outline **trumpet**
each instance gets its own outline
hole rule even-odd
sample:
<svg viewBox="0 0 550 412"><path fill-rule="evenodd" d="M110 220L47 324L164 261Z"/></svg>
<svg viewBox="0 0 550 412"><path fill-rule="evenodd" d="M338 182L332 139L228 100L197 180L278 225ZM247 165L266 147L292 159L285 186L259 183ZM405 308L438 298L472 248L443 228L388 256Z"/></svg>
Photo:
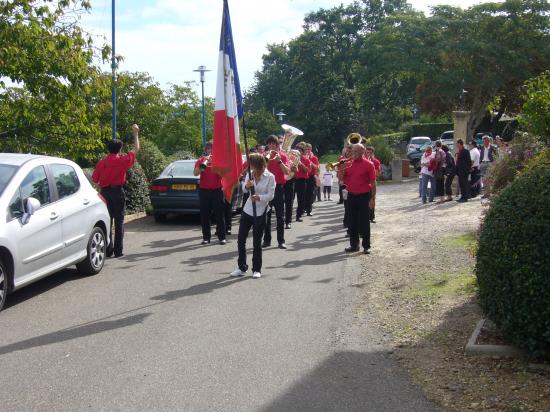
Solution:
<svg viewBox="0 0 550 412"><path fill-rule="evenodd" d="M357 144L361 143L362 144L366 143L367 139L358 133L353 132L348 135L346 141L348 145Z"/></svg>
<svg viewBox="0 0 550 412"><path fill-rule="evenodd" d="M211 159L211 155L208 155L199 166L200 170L203 171L210 165Z"/></svg>
<svg viewBox="0 0 550 412"><path fill-rule="evenodd" d="M329 171L342 171L348 168L352 165L351 159L344 158L337 162L329 163L327 163L326 168Z"/></svg>
<svg viewBox="0 0 550 412"><path fill-rule="evenodd" d="M276 150L272 150L270 151L265 153L264 156L266 161L268 162L274 159L278 156L278 152Z"/></svg>

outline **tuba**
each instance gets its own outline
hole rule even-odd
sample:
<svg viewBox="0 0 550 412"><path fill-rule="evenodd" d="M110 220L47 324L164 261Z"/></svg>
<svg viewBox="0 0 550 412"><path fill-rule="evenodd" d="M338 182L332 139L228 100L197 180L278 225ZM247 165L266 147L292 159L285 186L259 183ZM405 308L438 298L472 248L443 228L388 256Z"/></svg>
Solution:
<svg viewBox="0 0 550 412"><path fill-rule="evenodd" d="M352 132L354 133L350 133L347 137L346 142L348 145L357 144L363 144L367 142L367 139L359 134L360 133Z"/></svg>
<svg viewBox="0 0 550 412"><path fill-rule="evenodd" d="M300 161L301 155L300 151L292 149L293 150L289 150L288 155L290 171L287 177L288 179L292 179L294 176L295 172L296 171L292 170L297 168Z"/></svg>
<svg viewBox="0 0 550 412"><path fill-rule="evenodd" d="M282 127L285 132L285 134L280 148L288 154L296 137L305 134L301 130L293 126L284 123L281 127Z"/></svg>

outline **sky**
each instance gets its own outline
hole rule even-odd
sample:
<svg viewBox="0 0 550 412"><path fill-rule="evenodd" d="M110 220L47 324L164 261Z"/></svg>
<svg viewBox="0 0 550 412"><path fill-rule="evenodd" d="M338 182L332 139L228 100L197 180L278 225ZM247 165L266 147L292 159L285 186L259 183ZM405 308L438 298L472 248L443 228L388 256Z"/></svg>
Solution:
<svg viewBox="0 0 550 412"><path fill-rule="evenodd" d="M119 71L147 72L163 87L173 84L182 84L187 81L195 81L196 92L200 93L199 73L192 71L202 64L215 73L206 73L205 94L211 97L215 96L215 83L223 4L222 0L133 0L116 2L116 39L115 43L116 53L125 57L119 66ZM266 53L266 44L287 42L301 33L304 15L321 8L330 8L353 3L348 0L229 0L229 5L240 80L243 93L253 84L254 73L262 68L262 55ZM81 19L82 27L96 36L98 42L111 42L111 0L91 0L92 12ZM479 0L411 0L412 8L429 13L430 5L449 4L465 8L483 1ZM107 64L104 70L111 71Z"/></svg>

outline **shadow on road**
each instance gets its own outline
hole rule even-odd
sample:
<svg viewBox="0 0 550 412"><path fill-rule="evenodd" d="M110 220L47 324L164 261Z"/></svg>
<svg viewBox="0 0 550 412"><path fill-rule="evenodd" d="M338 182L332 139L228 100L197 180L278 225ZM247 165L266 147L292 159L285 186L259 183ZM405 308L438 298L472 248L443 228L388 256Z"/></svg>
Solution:
<svg viewBox="0 0 550 412"><path fill-rule="evenodd" d="M162 295L159 295L151 298L151 300L163 301L164 302L171 301L188 296L192 296L210 293L216 290L250 278L249 276L245 277L235 278L225 277L209 282L192 286L188 288L166 292Z"/></svg>
<svg viewBox="0 0 550 412"><path fill-rule="evenodd" d="M384 353L380 352L366 353L346 351L334 354L305 376L284 394L270 404L260 409L265 412L296 411L435 411L435 407L426 399L420 389L410 383L406 374L392 361L386 358Z"/></svg>
<svg viewBox="0 0 550 412"><path fill-rule="evenodd" d="M58 331L35 337L1 347L0 348L0 356L9 353L66 341L83 337L108 331L142 323L151 313L143 313L116 320L103 321L95 322Z"/></svg>

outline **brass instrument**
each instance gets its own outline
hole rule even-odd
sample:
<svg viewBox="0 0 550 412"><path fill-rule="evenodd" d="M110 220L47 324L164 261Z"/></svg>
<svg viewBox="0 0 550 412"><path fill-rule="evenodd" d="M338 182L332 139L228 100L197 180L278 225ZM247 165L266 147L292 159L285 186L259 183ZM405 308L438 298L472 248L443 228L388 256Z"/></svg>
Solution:
<svg viewBox="0 0 550 412"><path fill-rule="evenodd" d="M290 171L288 176L288 179L292 179L294 177L295 171L296 170L292 170L297 168L300 161L301 155L300 151L293 149L288 152L289 165Z"/></svg>
<svg viewBox="0 0 550 412"><path fill-rule="evenodd" d="M208 155L199 166L200 170L203 171L210 165L211 161L211 155Z"/></svg>
<svg viewBox="0 0 550 412"><path fill-rule="evenodd" d="M271 150L269 151L264 153L264 155L266 162L268 162L276 158L278 154L279 153L275 150Z"/></svg>
<svg viewBox="0 0 550 412"><path fill-rule="evenodd" d="M348 145L357 144L361 143L362 144L366 143L367 141L367 139L358 133L353 132L348 135L346 141Z"/></svg>
<svg viewBox="0 0 550 412"><path fill-rule="evenodd" d="M283 141L280 148L288 154L296 137L298 136L302 136L304 133L299 129L293 126L287 124L283 124L281 127L285 130L285 134L283 138Z"/></svg>
<svg viewBox="0 0 550 412"><path fill-rule="evenodd" d="M342 171L348 168L352 165L351 159L350 159L344 158L346 159L341 159L340 161L331 163L327 163L326 168L329 171L338 171L336 172Z"/></svg>

